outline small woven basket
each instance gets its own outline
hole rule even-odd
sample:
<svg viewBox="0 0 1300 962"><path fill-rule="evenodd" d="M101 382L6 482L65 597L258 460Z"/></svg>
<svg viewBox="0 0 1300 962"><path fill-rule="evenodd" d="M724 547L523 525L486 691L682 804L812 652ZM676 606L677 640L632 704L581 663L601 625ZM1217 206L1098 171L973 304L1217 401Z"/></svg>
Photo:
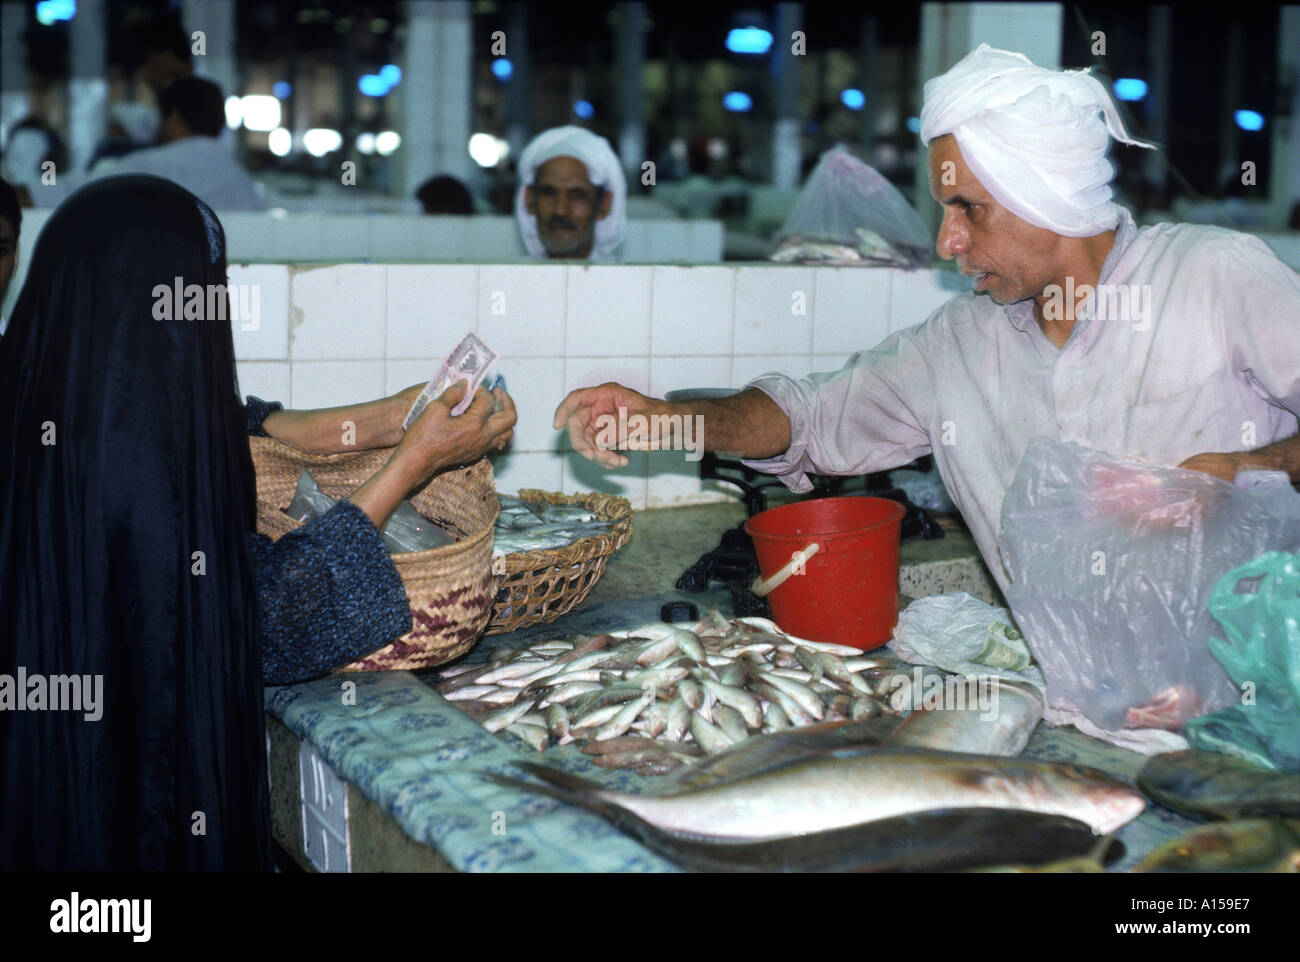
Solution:
<svg viewBox="0 0 1300 962"><path fill-rule="evenodd" d="M413 621L412 632L341 669L350 671L417 670L441 664L466 654L481 637L491 615L497 580L492 571L493 528L499 509L490 460L484 458L469 467L440 473L410 499L420 513L457 536L456 544L417 552L390 555L406 590ZM302 525L283 512L292 500L301 470L310 471L321 491L336 499L346 497L373 475L387 461L392 449L328 455L307 454L269 438L251 437L250 446L257 482L259 531L275 540Z"/></svg>
<svg viewBox="0 0 1300 962"><path fill-rule="evenodd" d="M632 534L633 521L631 504L627 499L600 493L573 496L524 488L517 496L526 501L543 501L557 505L580 504L592 511L599 519L614 522L606 532L579 540L563 548L514 553L493 560L495 572L502 577L486 635L502 634L532 625L550 623L569 611L587 596L603 573L609 557L626 543Z"/></svg>

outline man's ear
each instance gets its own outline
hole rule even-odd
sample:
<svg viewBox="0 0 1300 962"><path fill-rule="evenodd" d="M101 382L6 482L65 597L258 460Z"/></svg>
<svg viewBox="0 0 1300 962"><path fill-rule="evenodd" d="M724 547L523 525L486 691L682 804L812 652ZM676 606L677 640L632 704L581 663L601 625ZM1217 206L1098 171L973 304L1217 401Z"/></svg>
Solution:
<svg viewBox="0 0 1300 962"><path fill-rule="evenodd" d="M602 197L599 212L596 219L601 220L605 219L610 212L612 205L612 191L608 189L602 190Z"/></svg>

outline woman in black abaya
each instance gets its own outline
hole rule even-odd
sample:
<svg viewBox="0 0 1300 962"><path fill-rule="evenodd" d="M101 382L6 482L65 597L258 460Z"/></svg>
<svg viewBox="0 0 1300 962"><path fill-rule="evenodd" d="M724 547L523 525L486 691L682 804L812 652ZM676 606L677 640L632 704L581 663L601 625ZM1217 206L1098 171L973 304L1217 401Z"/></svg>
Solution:
<svg viewBox="0 0 1300 962"><path fill-rule="evenodd" d="M255 534L255 485L246 435L261 424L238 398L231 330L227 316L158 320L153 306L177 284L226 285L224 238L216 216L189 192L157 177L122 177L91 183L58 208L43 228L0 355L0 868L56 870L268 870L271 866L262 677L281 683L311 677L369 652L409 629L411 612L378 530L396 503L440 466L474 460L489 446L507 440L515 413L494 414L485 391L461 418L449 421L452 392L425 409L381 472L328 513L273 545ZM31 684L15 691L20 677L80 676L82 705L55 704L52 684L39 711Z"/></svg>

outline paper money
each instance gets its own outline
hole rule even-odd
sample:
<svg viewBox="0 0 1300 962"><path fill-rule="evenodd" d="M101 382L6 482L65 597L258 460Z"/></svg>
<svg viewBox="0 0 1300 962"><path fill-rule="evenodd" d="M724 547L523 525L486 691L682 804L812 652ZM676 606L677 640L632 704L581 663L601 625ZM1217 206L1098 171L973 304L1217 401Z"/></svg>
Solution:
<svg viewBox="0 0 1300 962"><path fill-rule="evenodd" d="M403 422L403 430L407 429L431 401L438 397L457 381L465 381L466 392L463 398L450 413L454 416L458 416L471 405L475 393L491 365L499 356L471 331L461 341L442 364L437 375L426 385L417 398Z"/></svg>

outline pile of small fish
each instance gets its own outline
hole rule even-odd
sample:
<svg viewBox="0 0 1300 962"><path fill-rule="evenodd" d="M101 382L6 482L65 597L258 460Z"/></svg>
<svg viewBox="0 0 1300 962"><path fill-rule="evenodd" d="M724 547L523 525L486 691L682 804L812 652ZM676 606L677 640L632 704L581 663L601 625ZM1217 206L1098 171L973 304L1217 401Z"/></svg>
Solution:
<svg viewBox="0 0 1300 962"><path fill-rule="evenodd" d="M525 501L517 497L503 494L499 496L500 510L494 531L493 554L507 554L564 547L582 538L605 533L612 522L600 520L594 512L581 504L557 505L542 501Z"/></svg>
<svg viewBox="0 0 1300 962"><path fill-rule="evenodd" d="M444 671L435 690L493 731L509 731L540 752L553 743L588 742L584 749L602 767L635 769L640 775L663 774L701 757L719 752L759 732L773 732L823 721L870 719L893 711L887 699L896 662L888 657L867 657L857 648L790 638L767 619L749 618L729 620L714 611L692 627L657 622L632 630L584 638L543 641L505 655L487 665L463 666Z"/></svg>

